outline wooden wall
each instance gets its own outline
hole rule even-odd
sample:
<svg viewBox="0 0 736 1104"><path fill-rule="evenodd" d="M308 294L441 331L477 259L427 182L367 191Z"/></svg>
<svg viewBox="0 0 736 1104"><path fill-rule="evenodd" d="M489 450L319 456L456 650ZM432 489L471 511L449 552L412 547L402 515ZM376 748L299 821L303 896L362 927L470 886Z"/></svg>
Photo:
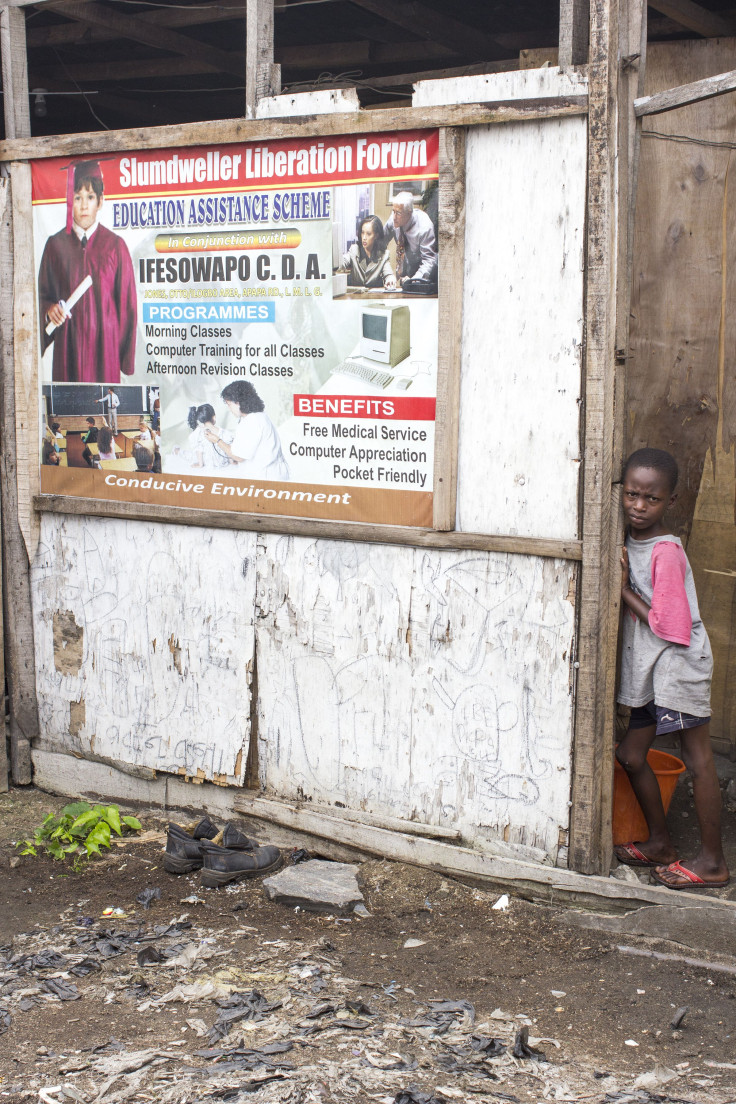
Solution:
<svg viewBox="0 0 736 1104"><path fill-rule="evenodd" d="M250 751L248 777L269 796L307 799L459 829L475 845L566 865L571 773L577 563L537 556L415 548L45 514L33 574L37 664L44 751L64 749L82 756L225 782L241 782ZM464 282L458 527L486 533L574 538L578 536L579 413L583 306L582 238L585 212L586 123L584 117L480 128L470 136L467 166L471 187ZM511 91L487 77L481 93L458 81L440 91L443 102L565 94L573 78L546 70L515 75Z"/></svg>
<svg viewBox="0 0 736 1104"><path fill-rule="evenodd" d="M628 451L645 446L666 448L677 457L681 473L673 530L683 537L694 569L702 616L710 635L715 657L712 734L717 748L736 755L736 681L732 678L736 656L736 161L736 94L729 94L645 119L643 129L636 220L630 360L627 367ZM646 90L649 94L732 69L736 39L707 40L651 45L647 56Z"/></svg>

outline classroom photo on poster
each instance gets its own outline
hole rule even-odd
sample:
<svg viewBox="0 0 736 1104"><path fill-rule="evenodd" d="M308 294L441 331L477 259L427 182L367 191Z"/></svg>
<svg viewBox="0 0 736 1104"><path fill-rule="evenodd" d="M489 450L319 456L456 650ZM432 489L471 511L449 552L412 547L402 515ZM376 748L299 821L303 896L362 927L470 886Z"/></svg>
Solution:
<svg viewBox="0 0 736 1104"><path fill-rule="evenodd" d="M101 157L42 160L33 163L33 204L41 367L41 412L45 430L41 458L41 492L166 505L413 526L431 526L438 324L437 131L416 132L121 153Z"/></svg>

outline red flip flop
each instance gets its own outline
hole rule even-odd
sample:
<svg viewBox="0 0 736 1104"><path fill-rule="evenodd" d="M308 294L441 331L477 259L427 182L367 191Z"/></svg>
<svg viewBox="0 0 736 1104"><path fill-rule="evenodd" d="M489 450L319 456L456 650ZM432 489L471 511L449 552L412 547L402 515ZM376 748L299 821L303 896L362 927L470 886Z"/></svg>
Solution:
<svg viewBox="0 0 736 1104"><path fill-rule="evenodd" d="M706 881L693 871L687 868L678 860L665 867L663 872L668 872L678 876L682 880L677 884L667 881L656 870L652 870L651 875L656 882L674 891L715 889L722 888L728 885L731 877L718 881Z"/></svg>
<svg viewBox="0 0 736 1104"><path fill-rule="evenodd" d="M659 865L663 865L657 860L650 859L638 848L634 842L614 846L614 852L616 857L619 862L628 866L650 868Z"/></svg>

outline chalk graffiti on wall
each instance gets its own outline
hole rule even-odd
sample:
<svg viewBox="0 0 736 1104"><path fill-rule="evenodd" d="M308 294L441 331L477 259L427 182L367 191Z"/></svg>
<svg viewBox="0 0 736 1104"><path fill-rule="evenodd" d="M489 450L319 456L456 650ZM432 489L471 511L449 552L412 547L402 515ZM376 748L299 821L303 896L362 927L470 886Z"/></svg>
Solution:
<svg viewBox="0 0 736 1104"><path fill-rule="evenodd" d="M115 760L198 777L241 779L250 724L249 673L253 647L253 612L255 567L247 535L107 520L45 519L41 545L32 571L37 622L36 643L40 680L41 728L47 742ZM71 625L77 626L79 664L72 671L67 658ZM84 725L70 725L70 706L84 702ZM67 633L42 631L48 621L59 624L59 610Z"/></svg>
<svg viewBox="0 0 736 1104"><path fill-rule="evenodd" d="M568 818L572 708L569 678L574 609L567 599L572 577L571 565L504 555L441 552L260 537L259 558L266 572L259 583L258 669L270 673L259 697L259 757L263 783L278 792L460 827L471 836L481 828L522 838L553 852Z"/></svg>
<svg viewBox="0 0 736 1104"><path fill-rule="evenodd" d="M250 734L250 680L254 664L258 672L257 733L260 786L266 793L291 799L299 796L459 828L468 839L498 837L554 854L568 819L572 707L569 673L574 608L568 598L575 571L569 563L490 553L445 552L105 520L46 517L33 574L42 730L49 745L188 776L241 782Z"/></svg>

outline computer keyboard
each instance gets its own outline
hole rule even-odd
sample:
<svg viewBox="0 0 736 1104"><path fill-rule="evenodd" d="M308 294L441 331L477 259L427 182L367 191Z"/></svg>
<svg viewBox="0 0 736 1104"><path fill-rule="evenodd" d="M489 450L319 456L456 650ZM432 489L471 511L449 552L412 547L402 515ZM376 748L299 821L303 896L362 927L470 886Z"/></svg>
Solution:
<svg viewBox="0 0 736 1104"><path fill-rule="evenodd" d="M341 373L351 376L374 386L384 388L395 380L394 374L368 365L360 361L347 359L334 367L331 374Z"/></svg>

